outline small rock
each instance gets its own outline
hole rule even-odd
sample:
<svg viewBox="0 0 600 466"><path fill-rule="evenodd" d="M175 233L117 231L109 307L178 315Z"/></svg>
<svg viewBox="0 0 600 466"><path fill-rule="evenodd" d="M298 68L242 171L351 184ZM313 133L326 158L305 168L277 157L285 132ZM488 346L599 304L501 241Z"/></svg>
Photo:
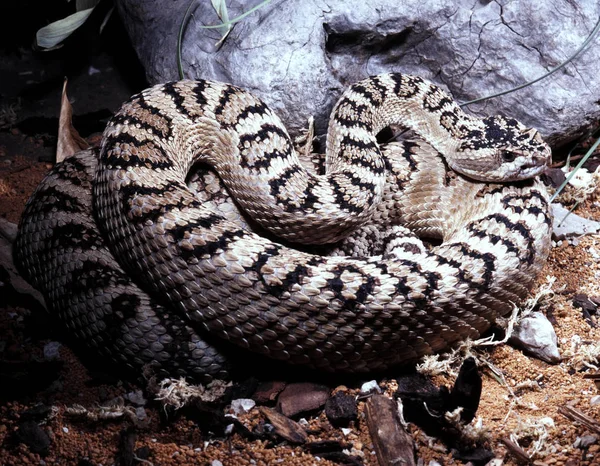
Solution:
<svg viewBox="0 0 600 466"><path fill-rule="evenodd" d="M251 409L255 407L256 403L253 399L237 399L231 401L231 407L233 411L236 416L245 413L249 412Z"/></svg>
<svg viewBox="0 0 600 466"><path fill-rule="evenodd" d="M147 460L150 456L151 452L150 448L146 445L145 445L141 447L137 449L136 448L135 454L139 465L139 460Z"/></svg>
<svg viewBox="0 0 600 466"><path fill-rule="evenodd" d="M276 381L268 382L259 383L252 397L256 402L260 404L264 404L275 401L278 395L283 391L286 386L286 382Z"/></svg>
<svg viewBox="0 0 600 466"><path fill-rule="evenodd" d="M595 435L589 434L581 437L577 437L573 445L574 448L578 448L583 449L587 448L592 445L597 443L598 439L599 438Z"/></svg>
<svg viewBox="0 0 600 466"><path fill-rule="evenodd" d="M22 443L28 446L31 452L44 456L48 454L51 441L46 432L34 421L26 420L28 421L21 422L16 432L16 438L19 443Z"/></svg>
<svg viewBox="0 0 600 466"><path fill-rule="evenodd" d="M325 413L332 426L337 427L347 427L351 421L356 420L358 415L357 404L355 397L340 391L333 396L329 398L325 404Z"/></svg>
<svg viewBox="0 0 600 466"><path fill-rule="evenodd" d="M59 348L61 347L61 343L53 341L44 345L43 352L44 359L48 361L59 360L60 358Z"/></svg>
<svg viewBox="0 0 600 466"><path fill-rule="evenodd" d="M291 417L306 412L315 410L323 406L329 397L329 388L325 386L309 383L294 383L287 386L280 394L277 401L277 408L284 416Z"/></svg>
<svg viewBox="0 0 600 466"><path fill-rule="evenodd" d="M144 398L142 390L135 390L137 391L130 392L125 395L125 398L133 404L137 406L145 406L147 402L148 401Z"/></svg>
<svg viewBox="0 0 600 466"><path fill-rule="evenodd" d="M137 420L141 422L145 421L148 417L146 412L144 408L140 406L135 409L135 413Z"/></svg>
<svg viewBox="0 0 600 466"><path fill-rule="evenodd" d="M221 461L217 460L213 460L211 463L211 466L223 466L223 463Z"/></svg>
<svg viewBox="0 0 600 466"><path fill-rule="evenodd" d="M581 437L581 446L585 448L593 444L597 443L598 439L598 436L592 434L588 434Z"/></svg>
<svg viewBox="0 0 600 466"><path fill-rule="evenodd" d="M553 230L553 238L556 240L566 239L570 237L579 237L584 235L597 233L600 229L600 223L592 220L586 219L568 211L568 210L558 204L552 204L552 208L554 217Z"/></svg>
<svg viewBox="0 0 600 466"><path fill-rule="evenodd" d="M540 312L535 312L523 318L515 328L512 336L509 341L512 345L517 346L533 356L549 363L557 363L561 361L561 357L558 349L556 334L551 324L545 316Z"/></svg>
<svg viewBox="0 0 600 466"><path fill-rule="evenodd" d="M590 400L590 402L591 406L595 406L600 405L600 395L594 395Z"/></svg>
<svg viewBox="0 0 600 466"><path fill-rule="evenodd" d="M592 316L593 315L597 314L597 310L598 306L585 294L575 294L573 298L573 306L581 309L582 314L585 320L594 328L596 324Z"/></svg>
<svg viewBox="0 0 600 466"><path fill-rule="evenodd" d="M382 391L378 384L376 380L372 380L362 384L360 392L364 395L375 393L382 393Z"/></svg>
<svg viewBox="0 0 600 466"><path fill-rule="evenodd" d="M541 180L547 185L555 189L557 188L565 181L566 177L565 173L559 168L547 168L541 176Z"/></svg>

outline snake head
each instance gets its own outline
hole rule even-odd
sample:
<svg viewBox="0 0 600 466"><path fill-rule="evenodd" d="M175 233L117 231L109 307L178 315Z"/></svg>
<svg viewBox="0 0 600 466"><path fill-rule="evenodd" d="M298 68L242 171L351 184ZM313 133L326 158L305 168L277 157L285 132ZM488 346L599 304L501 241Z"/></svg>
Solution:
<svg viewBox="0 0 600 466"><path fill-rule="evenodd" d="M551 160L551 151L549 146L545 143L537 130L526 127L517 120L500 116L494 116L481 120L482 125L474 129L465 129L466 136L458 147L456 164L449 163L451 167L458 172L470 177L481 181L496 182L504 182L521 180L535 177L543 172Z"/></svg>

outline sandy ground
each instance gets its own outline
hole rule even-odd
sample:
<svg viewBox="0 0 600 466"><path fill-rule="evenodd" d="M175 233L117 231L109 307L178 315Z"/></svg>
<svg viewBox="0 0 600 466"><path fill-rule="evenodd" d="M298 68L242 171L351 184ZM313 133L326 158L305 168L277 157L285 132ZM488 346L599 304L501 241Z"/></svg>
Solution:
<svg viewBox="0 0 600 466"><path fill-rule="evenodd" d="M171 413L168 417L159 403L151 400L143 404L146 422L135 427L123 417L107 421L85 419L67 414L76 404L91 409L139 389L132 383L87 369L66 345L60 345L58 363L44 357L44 346L63 337L48 317L22 303L12 301L0 309L0 372L21 388L13 390L3 382L0 410L0 464L104 464L128 464L119 456L128 444L144 464L219 464L275 464L322 465L335 464L310 453L306 446L292 446L284 442L252 441L237 434L221 437L207 434L194 417ZM512 436L531 456L535 465L600 465L600 430L590 430L559 413L559 409L570 406L595 419L600 419L600 404L594 404L598 391L593 381L584 377L597 371L583 364L581 354L595 350L600 339L595 315L588 322L572 303L574 295L583 293L591 297L600 297L600 237L590 236L582 239L576 246L563 243L554 248L540 279L541 284L555 276L554 293L545 303L544 308L555 327L563 360L560 364L550 365L530 357L505 344L478 354L483 364L483 389L480 406L472 425L484 445L493 451L500 464L519 464L501 440ZM32 155L41 150L43 142L14 130L0 134L0 217L16 223L27 199L51 164L38 161ZM347 432L331 426L322 411L307 417L310 442L333 440L340 442L365 465L378 464L364 418L364 401L360 401L358 419ZM411 425L410 430L416 443L417 457L426 465L465 464L455 459L443 443ZM40 456L18 441L17 431L26 419L43 420L40 425L51 441L47 454ZM600 220L600 206L591 199L576 210L580 215ZM257 408L239 418L249 428L264 422ZM452 386L453 377L443 375L434 377L435 384ZM388 380L379 380L380 384L391 392L395 386L392 374ZM356 394L356 384L346 388Z"/></svg>

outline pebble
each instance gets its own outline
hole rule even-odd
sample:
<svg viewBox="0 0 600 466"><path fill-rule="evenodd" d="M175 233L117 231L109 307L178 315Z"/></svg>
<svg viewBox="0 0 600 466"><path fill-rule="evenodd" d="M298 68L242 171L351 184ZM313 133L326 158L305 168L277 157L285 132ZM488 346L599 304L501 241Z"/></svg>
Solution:
<svg viewBox="0 0 600 466"><path fill-rule="evenodd" d="M252 397L257 403L264 404L274 401L280 393L285 389L286 383L279 381L274 381L272 382L265 382L259 383Z"/></svg>
<svg viewBox="0 0 600 466"><path fill-rule="evenodd" d="M137 406L145 406L147 402L148 401L144 398L142 390L138 390L127 393L124 397L133 404Z"/></svg>
<svg viewBox="0 0 600 466"><path fill-rule="evenodd" d="M44 345L43 350L43 355L45 360L49 361L56 360L60 359L59 349L61 346L60 342L52 341Z"/></svg>
<svg viewBox="0 0 600 466"><path fill-rule="evenodd" d="M557 345L557 337L553 327L544 314L540 312L535 312L523 318L515 328L513 334L510 339L509 343L520 348L535 357L549 363L557 363L561 361L561 357Z"/></svg>
<svg viewBox="0 0 600 466"><path fill-rule="evenodd" d="M579 237L588 234L594 234L600 230L600 222L598 222L581 217L573 213L569 213L568 209L565 208L558 204L552 204L552 208L554 217L553 234L553 238L556 240L566 239L569 237Z"/></svg>
<svg viewBox="0 0 600 466"><path fill-rule="evenodd" d="M296 383L287 385L280 394L277 401L277 410L285 416L290 417L303 413L315 410L322 407L326 402L329 397L329 388L325 386L311 383Z"/></svg>
<svg viewBox="0 0 600 466"><path fill-rule="evenodd" d="M577 438L574 443L572 447L577 448L583 449L597 443L598 439L599 438L595 435L589 434Z"/></svg>
<svg viewBox="0 0 600 466"><path fill-rule="evenodd" d="M372 380L362 384L360 392L364 395L374 393L382 393L382 391L378 384L376 380Z"/></svg>
<svg viewBox="0 0 600 466"><path fill-rule="evenodd" d="M357 403L355 397L340 391L338 391L335 395L329 398L325 404L325 413L332 426L337 427L347 427L350 423L352 421L356 420L358 416Z"/></svg>
<svg viewBox="0 0 600 466"><path fill-rule="evenodd" d="M253 399L245 399L244 398L240 399L232 400L231 407L233 411L236 416L241 414L248 413L251 409L255 407L256 403Z"/></svg>
<svg viewBox="0 0 600 466"><path fill-rule="evenodd" d="M590 402L591 406L595 406L600 405L600 395L594 395L590 400Z"/></svg>
<svg viewBox="0 0 600 466"><path fill-rule="evenodd" d="M16 438L18 442L23 443L28 446L31 452L44 456L48 454L51 441L46 432L34 421L29 420L20 423L16 433Z"/></svg>
<svg viewBox="0 0 600 466"><path fill-rule="evenodd" d="M146 412L144 408L140 406L135 409L135 414L138 421L143 421L147 420L148 417Z"/></svg>

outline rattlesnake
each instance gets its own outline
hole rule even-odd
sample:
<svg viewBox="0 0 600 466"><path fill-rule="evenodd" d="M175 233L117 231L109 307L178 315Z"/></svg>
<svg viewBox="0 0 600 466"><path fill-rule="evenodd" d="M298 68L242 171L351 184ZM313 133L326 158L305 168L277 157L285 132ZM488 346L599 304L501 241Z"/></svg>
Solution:
<svg viewBox="0 0 600 466"><path fill-rule="evenodd" d="M333 110L328 135L324 175L305 169L279 119L261 100L234 86L208 81L184 81L155 86L129 99L112 119L104 133L100 152L84 151L57 165L33 194L24 212L15 248L15 261L28 279L45 294L48 305L81 341L103 354L136 368L149 365L165 374L189 376L201 381L226 376L227 364L221 349L235 346L282 361L330 371L361 372L379 370L448 348L463 339L477 337L527 293L548 254L551 217L543 185L531 179L542 171L551 154L538 133L509 118L492 117L481 120L465 114L447 94L421 78L398 74L372 77L348 88ZM198 163L209 164L226 186L228 194L210 195L220 188L195 192L186 185ZM417 139L379 148L375 135L390 124L402 125L415 132ZM437 246L425 246L417 236L443 241Z"/></svg>

